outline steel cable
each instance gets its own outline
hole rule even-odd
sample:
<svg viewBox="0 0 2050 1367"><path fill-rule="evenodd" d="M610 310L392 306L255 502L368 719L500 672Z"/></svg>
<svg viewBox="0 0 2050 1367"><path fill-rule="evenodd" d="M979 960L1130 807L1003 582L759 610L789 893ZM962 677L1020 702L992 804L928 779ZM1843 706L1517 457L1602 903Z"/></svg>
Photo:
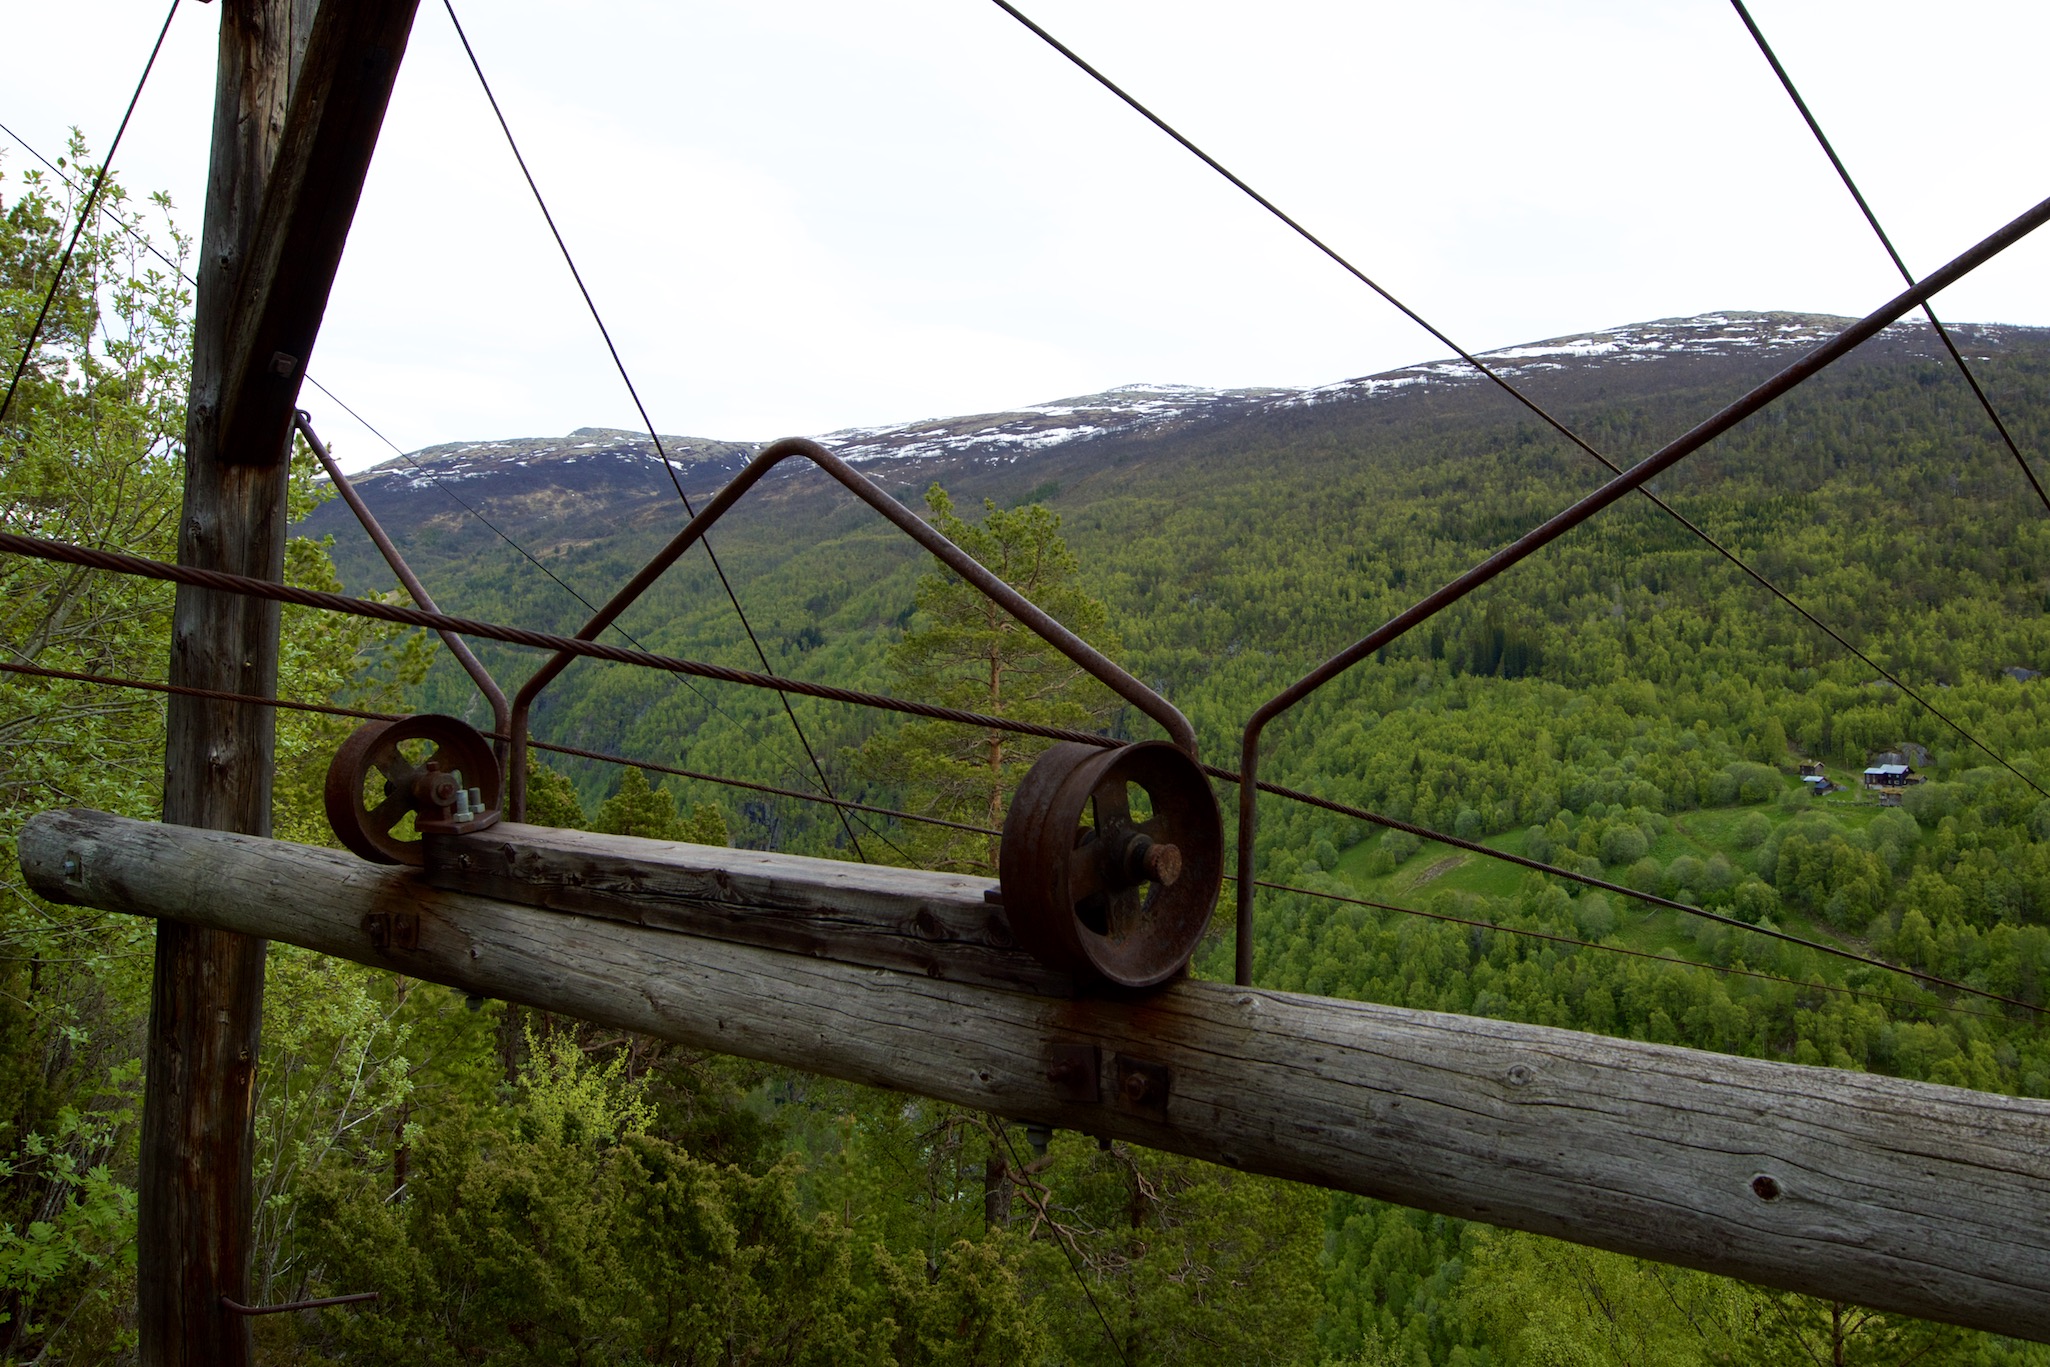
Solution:
<svg viewBox="0 0 2050 1367"><path fill-rule="evenodd" d="M172 0L171 4L112 141L97 171L90 191L79 209L72 233L61 256L5 395L0 397L0 420L4 420L37 347L41 332L86 224L94 213L117 151L128 127L181 0Z"/></svg>
<svg viewBox="0 0 2050 1367"><path fill-rule="evenodd" d="M1914 285L1915 279L1793 81L1742 0L1732 0L1732 5L1906 284ZM1947 326L1937 316L1927 301L1921 308L1949 355L2047 512L2050 511L2050 497L1956 344Z"/></svg>
<svg viewBox="0 0 2050 1367"><path fill-rule="evenodd" d="M594 300L526 162L450 0L442 3L526 182L627 391L689 517L695 517L695 510L656 428L645 407ZM702 546L766 675L776 675L707 537ZM833 789L785 693L777 691L781 704L825 794L832 797ZM839 813L844 830L859 860L868 861L844 812Z"/></svg>
<svg viewBox="0 0 2050 1367"><path fill-rule="evenodd" d="M434 474L309 374L306 379L362 426L395 452L442 493L491 531L550 580L594 615L598 608L549 568L517 541L457 494ZM741 723L714 698L684 676L678 680L710 711L739 727ZM865 821L862 826L902 856L909 857L884 834ZM609 627L637 649L645 649L635 636L615 622ZM773 749L776 760L801 775L801 768L781 749ZM850 811L861 810L861 804L838 804Z"/></svg>
<svg viewBox="0 0 2050 1367"><path fill-rule="evenodd" d="M978 727L1112 748L1126 742L1103 734L1025 722L861 691L608 645L603 643L319 591L302 589L254 578L8 533L0 533L0 552L268 599L278 602L504 642L508 644L811 697Z"/></svg>
<svg viewBox="0 0 2050 1367"><path fill-rule="evenodd" d="M162 694L168 694L376 722L404 721L409 714L390 713L254 695L125 677L68 670L0 660L0 672ZM1001 835L988 828L746 780L702 772L585 748L530 739L529 747L567 756L630 767L807 802L840 806L867 814L987 835ZM502 732L482 731L488 739L506 739Z"/></svg>
<svg viewBox="0 0 2050 1367"><path fill-rule="evenodd" d="M1453 340L1405 303L1356 266L1335 248L1308 230L1296 217L1292 217L1272 201L1257 191L1220 161L1204 152L1170 123L1155 113L1121 86L1109 78L1073 49L1052 35L1008 0L991 0L997 6L1047 45L1059 53L1085 74L1111 93L1155 127L1167 135L1198 160L1222 176L1242 193L1273 215L1317 250L1341 266L1345 272L1392 305L1406 318L1447 346L1464 362L1511 396L1515 402L1539 418L1568 441L1592 457L1620 479L1626 471L1575 432L1515 386L1505 377ZM1907 697L1913 699L1945 726L1999 764L2010 773L2046 797L2050 797L2050 792L2023 773L2004 756L1980 740L1939 707L1908 685L1885 666L1855 646L1839 631L1809 611L1789 595L1738 555L1692 521L1646 486L1651 471L1646 471L1646 477L1633 483L1631 492L1638 492L1682 527L1729 562L1775 598L1788 607L1813 627L1831 639L1846 652L1876 672ZM1411 617L1420 620L1436 612L1438 607L1445 607L1481 584L1512 562L1505 562L1500 552L1483 564L1489 568L1482 575L1472 572L1426 601L1436 605L1427 611L1421 611L1426 605L1420 605L1395 621L1405 621ZM1269 709L1263 707L1248 723L1244 745L1247 754L1242 754L1242 763L1247 772L1255 770L1257 737L1269 718ZM1250 916L1242 916L1240 927L1240 946L1237 953L1240 958L1240 978L1244 978L1250 969L1247 958L1250 951ZM1297 685L1299 689L1310 684L1310 678L1327 678L1338 670L1330 670L1330 666L1354 657L1356 648L1338 656L1304 681L1304 685ZM1239 822L1243 830L1253 829L1253 814L1243 812ZM1370 639L1384 635L1389 627L1385 627L1380 631L1376 631ZM1952 262L1952 266L1945 266L1945 273L1955 270L1957 262ZM1911 276L1908 287L1914 292L1917 285ZM2042 221L2039 216L2043 205L2038 205L2038 214L2033 221ZM1240 851L1240 861L1246 861L1246 851ZM1265 791L1266 785L1257 785L1256 791ZM1247 838L1242 838L1242 847L1251 842ZM1258 879L1252 879L1256 888L1262 884ZM1927 306L1927 296L1918 301ZM1575 507L1586 505L1589 500L1584 500ZM1242 899L1243 903L1250 907L1250 900ZM1248 865L1241 864L1242 871L1246 871ZM1498 856L1497 851L1483 851ZM1806 379L1806 373L1802 373L1799 379ZM1340 667L1349 669L1349 662ZM1828 345L1821 350L1830 350ZM1356 658L1364 658L1362 653ZM1589 508L1590 513L1596 508ZM1391 628L1397 623L1390 623ZM1289 693L1295 693L1293 688Z"/></svg>
<svg viewBox="0 0 2050 1367"><path fill-rule="evenodd" d="M304 379L451 500L591 614L598 607L459 494L308 371ZM192 286L197 283L181 264L165 254L135 226L102 205L98 211ZM60 168L8 126L0 122L0 130L67 185L78 188ZM740 722L687 678L679 681L709 709L738 726ZM639 640L616 623L610 628L637 648L643 648ZM775 750L777 760L795 771L799 768L782 750ZM871 833L890 842L870 826Z"/></svg>
<svg viewBox="0 0 2050 1367"><path fill-rule="evenodd" d="M638 665L762 688L784 686L823 699L902 712L931 719L1110 748L1123 743L1115 738L793 680L776 681L753 673L447 615L286 586L247 577L147 560L127 555L0 532L0 551L225 591L436 630L446 630L548 651L567 650L584 657ZM1871 967L1898 973L1935 986L2038 1011L2028 1003L1785 932L1754 925L1700 908L1487 846L1264 780L1259 791L1576 882L1649 905L1729 926ZM296 703L297 707L371 719L390 719L389 715ZM1213 765L1202 765L1206 775L1239 784L1242 776ZM1000 837L1000 831L919 817L914 819ZM559 746L540 747L599 760L616 757ZM717 783L725 780L667 766L651 767ZM1 662L0 668L20 672L43 672ZM171 686L140 683L142 687L175 691ZM878 815L910 815L879 808Z"/></svg>
<svg viewBox="0 0 2050 1367"><path fill-rule="evenodd" d="M1488 857L1650 905L1864 965L1908 976L1930 985L1977 996L2035 1012L2043 1011L2029 1003L1773 928L1753 924L1703 908L1509 852L1364 809L1264 781L1256 785L1261 792L1406 833L1453 848ZM1241 782L1240 776L1207 764L1204 768L1211 776L1233 783ZM1265 881L1255 880L1258 887L1270 886Z"/></svg>
<svg viewBox="0 0 2050 1367"><path fill-rule="evenodd" d="M1456 916L1261 879L1261 888L1565 944L1571 946L1763 980L1805 989L1812 988L1918 1008L1933 1004L1825 983L1809 982L1763 971L1710 964L1620 946ZM728 777L585 748L531 740L531 748L812 803L838 805L865 813L1000 838L1001 830ZM184 696L380 722L403 720L403 715L47 667L0 660L0 672L132 690ZM1500 853L1388 819L1387 823L1433 840L1487 853ZM1274 795L1329 809L1334 805L1284 787L1261 785ZM2005 1018L1938 1000L1936 1009L1993 1019ZM1896 967L1881 960L1853 957L1861 965L1894 971ZM1637 899L1641 894L1617 885L1596 885ZM1552 866L1529 861L1535 870L1573 876ZM1209 767L1213 776L1235 781L1237 776ZM1356 809L1344 809L1346 814L1377 818ZM2022 1008L2041 1013L2042 1008L2016 1001Z"/></svg>
<svg viewBox="0 0 2050 1367"><path fill-rule="evenodd" d="M1703 963L1634 948L1584 940L1553 933L1518 927L1263 880L1258 885L1268 890L1299 895L1490 931L1675 965L1789 985L1806 990L1818 990L1920 1009L1933 1008L1986 1019L2006 1020L1998 1013L1975 1010L1946 1002L1922 1003L1910 999L1829 983L1801 980L1753 969ZM2044 1009L2018 1002L2022 1007L2040 1014ZM1236 882L1235 875L1226 875L1227 879Z"/></svg>

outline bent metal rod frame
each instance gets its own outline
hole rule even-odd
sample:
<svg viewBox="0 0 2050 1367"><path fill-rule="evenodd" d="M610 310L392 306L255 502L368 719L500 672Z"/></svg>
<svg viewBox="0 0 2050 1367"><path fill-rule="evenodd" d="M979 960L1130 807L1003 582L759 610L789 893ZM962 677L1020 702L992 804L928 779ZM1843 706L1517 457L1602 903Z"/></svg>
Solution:
<svg viewBox="0 0 2050 1367"><path fill-rule="evenodd" d="M1258 765L1260 740L1267 724L1344 672L1649 481L1845 355L1895 321L2050 220L2050 199L2046 199L1973 247L1651 455L1496 552L1340 652L1256 709L1242 731L1239 800L1239 864L1236 897L1236 982L1250 986L1252 978L1252 934L1257 888Z"/></svg>
<svg viewBox="0 0 2050 1367"><path fill-rule="evenodd" d="M1165 729L1171 741L1193 759L1198 758L1194 727L1177 708L1031 602L855 468L815 441L788 437L766 447L712 498L692 520L592 617L576 636L578 642L592 642L639 598L773 467L793 456L803 457L822 469L984 595ZM540 667L515 696L511 709L508 812L512 820L524 820L526 796L526 755L532 706L542 690L584 652L564 649Z"/></svg>
<svg viewBox="0 0 2050 1367"><path fill-rule="evenodd" d="M259 578L158 561L134 555L0 531L0 552L196 587L436 631L449 631L508 644L821 699L986 729L997 729L1058 741L1074 741L1104 747L1117 747L1125 742L1106 735L1000 717L864 691L672 657L549 633L319 590L302 589Z"/></svg>
<svg viewBox="0 0 2050 1367"><path fill-rule="evenodd" d="M295 414L295 427L314 453L339 494L414 602L429 613L439 611L431 595L343 472L313 428L308 414L302 409ZM493 730L502 735L509 731L509 703L493 676L462 638L454 632L443 629L437 633L450 652L476 686L493 712Z"/></svg>

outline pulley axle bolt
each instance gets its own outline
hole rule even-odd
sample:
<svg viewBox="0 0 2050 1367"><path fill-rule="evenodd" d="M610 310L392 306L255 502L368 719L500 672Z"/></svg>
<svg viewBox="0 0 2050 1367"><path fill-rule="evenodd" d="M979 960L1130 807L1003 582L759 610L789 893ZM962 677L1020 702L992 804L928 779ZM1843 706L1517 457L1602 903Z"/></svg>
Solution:
<svg viewBox="0 0 2050 1367"><path fill-rule="evenodd" d="M1127 875L1134 881L1149 880L1165 887L1171 887L1180 877L1183 862L1180 850L1175 845L1157 842L1143 833L1133 834L1125 849L1124 864Z"/></svg>
<svg viewBox="0 0 2050 1367"><path fill-rule="evenodd" d="M1152 843L1144 854L1144 866L1149 877L1162 886L1173 886L1181 875L1183 863L1181 853L1177 846L1170 844Z"/></svg>

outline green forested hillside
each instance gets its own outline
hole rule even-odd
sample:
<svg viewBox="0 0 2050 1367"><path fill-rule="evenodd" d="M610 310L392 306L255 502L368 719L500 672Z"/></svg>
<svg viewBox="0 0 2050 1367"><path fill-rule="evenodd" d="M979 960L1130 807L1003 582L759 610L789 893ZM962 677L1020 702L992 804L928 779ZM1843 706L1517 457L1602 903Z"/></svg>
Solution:
<svg viewBox="0 0 2050 1367"><path fill-rule="evenodd" d="M745 1063L541 1016L274 946L259 1083L255 1300L377 1289L377 1308L261 1320L260 1351L273 1362L1304 1363L2040 1363L2047 1350L1837 1306ZM2050 989L2050 802L1823 641L1651 509L1626 504L1346 677L1270 731L1267 774L1301 788L1728 915L1902 962L2040 1007ZM869 468L912 507L938 474L992 559L1015 537L1045 551L1046 593L1195 718L1209 759L1234 764L1239 725L1263 697L1594 483L1601 473L1489 389L1440 384L1384 400L1333 399L1056 448L1020 461L879 461ZM1263 985L1523 1020L2050 1097L2050 1043L2027 1013L1270 798L1260 869L1303 890L1263 901L1255 966ZM2032 777L2045 773L2045 682L2008 674L2047 667L2045 520L1957 382L1907 334L1892 334L1662 481L1662 492ZM122 1362L133 1356L134 1116L150 937L125 919L40 903L9 876L0 936L0 1362ZM7 426L0 506L9 527L168 554L190 306L178 283L96 225ZM919 555L819 478L768 481L716 534L721 556L777 669L840 683L937 693L962 627ZM536 728L544 738L803 788L810 774L773 697L583 663L550 692ZM153 816L162 748L158 701L9 674L0 768L6 839L33 810L73 802ZM804 804L583 764L537 775L537 816L616 831L850 856L840 822ZM169 594L11 563L1 624L12 662L161 678ZM1532 371L1532 389L1618 459L1635 459L1757 378L1771 361L1738 355ZM482 714L445 657L421 675L422 642L287 616L287 693ZM396 528L446 608L527 625L572 628L584 610L453 508ZM681 521L666 500L564 510L540 480L502 522L557 576L600 601ZM795 709L842 793L916 809L955 757L940 739L887 717L798 700ZM709 566L693 556L625 624L649 648L754 665ZM72 206L33 182L0 215L0 354L17 355ZM2033 332L1966 330L1986 382L2029 451L2050 449L2050 341ZM312 792L343 727L299 718L281 739L279 832L322 842ZM1844 782L1878 749L1914 747L1929 781L1888 811L1852 792L1811 799L1792 774L1808 758ZM870 819L869 855L974 862ZM1077 690L1046 713L1145 734L1137 719ZM352 591L385 589L357 540L329 547ZM317 585L334 572L316 544L297 545L290 573ZM1197 972L1227 971L1221 936L1200 951ZM490 649L511 681L532 659Z"/></svg>
<svg viewBox="0 0 2050 1367"><path fill-rule="evenodd" d="M2050 804L1644 503L1621 506L1333 685L1269 731L1268 775L1320 794L2041 1004L2050 981ZM953 493L1054 509L1131 667L1190 711L1214 760L1235 762L1238 725L1264 696L1598 481L1595 465L1486 392L1452 391L1401 408L1305 410L1154 445L1133 440L1042 464L949 473ZM1581 889L1269 798L1263 803L1262 872L1297 885L1695 961L1701 970L1283 894L1265 901L1255 961L1263 983L2050 1097L2050 1051L2040 1026L1966 997L1949 1003L1906 978ZM2047 686L2002 672L2046 666L2046 518L1955 375L1931 359L1877 346L1749 423L1659 484L1660 493L2025 773L2043 774ZM1343 1200L1328 1211L1320 1340L1326 1352L1419 1361L1538 1361L1544 1354L1499 1300L1534 1275L1621 1310L1601 1332L1569 1314L1542 1332L1627 1361L1630 1336L1676 1335L1675 1360L1750 1360L1664 1294L1682 1286L1751 1324L1763 1302L1717 1282ZM719 530L720 550L778 667L803 676L888 687L887 650L909 625L920 558L820 481L769 488ZM542 734L701 769L804 784L773 702L730 689L700 697L631 671L583 666L550 697ZM1677 364L1669 382L1563 376L1543 398L1601 447L1628 461L1733 396L1758 371ZM628 623L651 648L748 663L708 568L686 562ZM2050 348L2027 336L1979 362L1989 388L2029 450L2046 449ZM738 840L825 851L845 846L833 823L796 805L679 783L689 800L721 802ZM1853 791L1813 800L1792 775L1797 759L1819 760L1846 786L1877 750L1925 746L1929 781L1888 812ZM608 542L560 547L548 563L573 584L615 584L660 532L651 526ZM572 618L511 567L461 579L473 605ZM814 741L846 757L891 719L799 702ZM837 781L863 799L915 807L917 793L866 781L850 762ZM615 779L596 767L577 776L594 799ZM1202 972L1229 972L1221 939L1201 959ZM1929 1352L1998 1356L1977 1338ZM918 470L884 468L884 480L915 489Z"/></svg>

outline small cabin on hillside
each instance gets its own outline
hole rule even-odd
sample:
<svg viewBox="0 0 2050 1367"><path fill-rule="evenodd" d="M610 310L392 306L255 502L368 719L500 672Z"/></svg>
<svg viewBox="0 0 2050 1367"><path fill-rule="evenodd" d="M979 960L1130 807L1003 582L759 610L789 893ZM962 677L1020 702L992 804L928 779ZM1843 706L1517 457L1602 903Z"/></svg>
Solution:
<svg viewBox="0 0 2050 1367"><path fill-rule="evenodd" d="M1805 779L1824 775L1825 767L1822 761L1805 760L1799 764L1799 774Z"/></svg>
<svg viewBox="0 0 2050 1367"><path fill-rule="evenodd" d="M1839 787L1822 773L1803 773L1802 781L1809 791L1818 796L1840 791Z"/></svg>

